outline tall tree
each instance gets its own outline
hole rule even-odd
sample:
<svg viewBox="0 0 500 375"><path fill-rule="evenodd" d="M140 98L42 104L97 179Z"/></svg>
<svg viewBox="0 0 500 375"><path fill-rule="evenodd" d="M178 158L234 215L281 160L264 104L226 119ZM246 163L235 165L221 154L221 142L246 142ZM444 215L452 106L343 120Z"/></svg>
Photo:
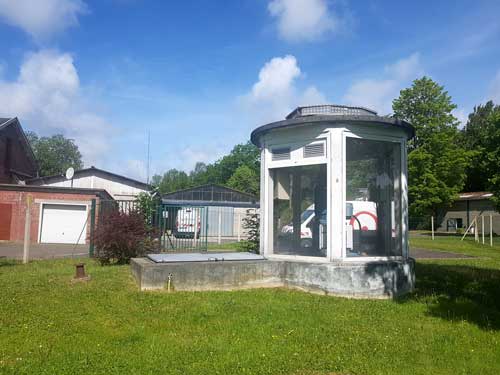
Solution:
<svg viewBox="0 0 500 375"><path fill-rule="evenodd" d="M189 177L193 186L198 186L203 185L207 183L207 165L203 162L197 162L193 170L190 172Z"/></svg>
<svg viewBox="0 0 500 375"><path fill-rule="evenodd" d="M228 155L224 156L207 169L208 172L213 183L226 184L238 167L245 165L254 171L258 176L260 168L260 152L258 148L249 141L244 144L237 144Z"/></svg>
<svg viewBox="0 0 500 375"><path fill-rule="evenodd" d="M488 180L488 188L493 194L492 200L496 205L498 210L500 211L500 139L500 113L497 111L491 115L492 133L490 137L490 143L491 147L488 148L487 158L489 162L487 169L490 176Z"/></svg>
<svg viewBox="0 0 500 375"><path fill-rule="evenodd" d="M472 153L472 157L471 162L467 169L467 176L465 186L465 190L470 191L480 191L491 190L491 180L500 169L499 164L492 163L495 159L492 154L500 147L497 136L498 130L498 123L496 119L500 113L500 106L489 101L484 105L475 106L473 112L469 115L467 123L462 130L462 139L464 147Z"/></svg>
<svg viewBox="0 0 500 375"><path fill-rule="evenodd" d="M160 193L167 193L187 188L191 186L191 182L188 175L184 171L180 171L176 169L170 169L162 176L154 175L152 179L152 185L157 188Z"/></svg>
<svg viewBox="0 0 500 375"><path fill-rule="evenodd" d="M44 176L62 174L70 167L77 169L83 168L82 156L78 148L73 139L69 139L60 134L54 135L50 137L39 137L35 132L27 132L26 134L34 153L38 163L40 176Z"/></svg>
<svg viewBox="0 0 500 375"><path fill-rule="evenodd" d="M414 139L408 143L409 201L410 216L419 216L431 214L437 215L441 209L449 206L463 188L465 180L465 170L469 162L470 153L463 148L459 141L458 121L451 112L457 107L452 103L450 95L443 88L427 76L414 81L411 87L401 91L399 97L393 101L393 110L396 117L409 121L415 127L416 135Z"/></svg>
<svg viewBox="0 0 500 375"><path fill-rule="evenodd" d="M237 168L233 174L229 179L227 183L228 187L244 192L255 195L258 195L260 186L258 176L253 169L246 165L242 165Z"/></svg>

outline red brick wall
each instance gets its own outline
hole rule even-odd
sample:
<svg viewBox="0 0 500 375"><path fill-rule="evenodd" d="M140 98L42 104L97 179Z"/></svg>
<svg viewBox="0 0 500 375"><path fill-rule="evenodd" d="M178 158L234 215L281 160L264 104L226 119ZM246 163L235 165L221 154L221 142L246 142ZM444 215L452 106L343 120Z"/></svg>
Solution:
<svg viewBox="0 0 500 375"><path fill-rule="evenodd" d="M12 215L10 233L10 241L21 242L24 240L25 221L27 196L29 193L32 197L31 216L30 239L32 243L37 243L39 239L39 224L41 204L34 201L38 199L46 201L54 200L61 201L66 201L69 203L76 201L89 201L92 199L100 200L95 195L89 194L75 194L59 193L37 192L13 191L6 191L0 190L0 203L12 204ZM87 225L87 239L90 228L90 219Z"/></svg>

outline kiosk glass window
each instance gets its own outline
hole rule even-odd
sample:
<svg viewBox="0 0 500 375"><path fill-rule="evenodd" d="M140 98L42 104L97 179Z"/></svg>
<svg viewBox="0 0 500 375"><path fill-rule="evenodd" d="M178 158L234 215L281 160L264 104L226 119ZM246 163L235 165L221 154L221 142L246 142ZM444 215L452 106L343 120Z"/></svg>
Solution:
<svg viewBox="0 0 500 375"><path fill-rule="evenodd" d="M347 137L346 142L346 220L345 224L346 232L346 256L351 257L380 256L397 256L402 255L401 210L401 143L363 139Z"/></svg>
<svg viewBox="0 0 500 375"><path fill-rule="evenodd" d="M274 185L273 194L273 251L275 254L326 257L327 235L327 175L326 164L280 168L271 170Z"/></svg>

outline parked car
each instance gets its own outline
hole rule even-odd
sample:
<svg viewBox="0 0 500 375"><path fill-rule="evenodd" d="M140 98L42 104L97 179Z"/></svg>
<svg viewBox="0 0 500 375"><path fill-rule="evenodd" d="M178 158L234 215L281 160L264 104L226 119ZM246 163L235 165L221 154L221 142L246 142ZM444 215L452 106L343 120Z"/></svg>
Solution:
<svg viewBox="0 0 500 375"><path fill-rule="evenodd" d="M196 233L196 238L200 238L201 224L201 208L197 207L182 207L177 213L176 224L173 233L176 238L194 238Z"/></svg>
<svg viewBox="0 0 500 375"><path fill-rule="evenodd" d="M346 201L346 212L347 248L352 250L353 244L353 231L374 232L377 228L377 216L376 203L368 201ZM313 204L301 213L301 247L307 248L312 246L313 242L312 223L315 216L315 208ZM319 222L319 232L326 234L326 210L323 210ZM282 235L289 235L293 233L293 224L289 223L281 228ZM320 246L322 243L323 236L320 236Z"/></svg>

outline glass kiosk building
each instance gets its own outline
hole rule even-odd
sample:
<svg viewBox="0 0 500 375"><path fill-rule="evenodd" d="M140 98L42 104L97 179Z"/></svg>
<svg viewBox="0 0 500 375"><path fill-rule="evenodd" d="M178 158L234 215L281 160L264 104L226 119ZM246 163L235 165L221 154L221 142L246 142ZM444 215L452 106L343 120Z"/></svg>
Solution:
<svg viewBox="0 0 500 375"><path fill-rule="evenodd" d="M261 150L261 221L260 252L268 259L354 267L360 273L359 284L362 295L364 286L369 289L374 277L389 277L385 282L386 295L412 290L414 280L412 259L408 257L408 219L406 142L414 136L414 128L408 123L395 118L378 116L376 112L366 108L334 105L298 107L283 120L259 127L252 132L251 139Z"/></svg>

